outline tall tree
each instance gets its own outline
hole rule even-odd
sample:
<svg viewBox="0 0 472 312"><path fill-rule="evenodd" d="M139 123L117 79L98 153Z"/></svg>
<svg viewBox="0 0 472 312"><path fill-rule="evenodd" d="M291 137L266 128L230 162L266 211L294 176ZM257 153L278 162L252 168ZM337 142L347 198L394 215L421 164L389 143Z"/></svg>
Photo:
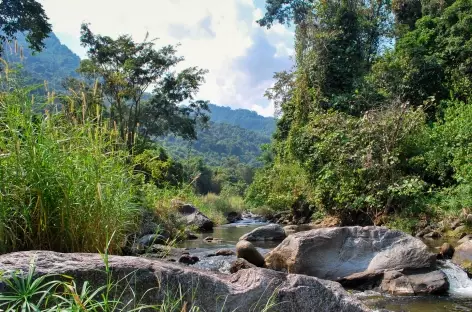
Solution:
<svg viewBox="0 0 472 312"><path fill-rule="evenodd" d="M111 121L117 124L122 138L131 148L138 130L147 135L160 135L172 132L187 138L194 138L196 133L194 128L199 121L206 122L209 118L204 114L208 109L208 103L204 101L195 101L194 96L203 82L206 71L195 67L187 68L178 73L174 71L175 66L185 59L176 55L176 48L170 45L162 47L158 50L154 49L154 42L148 40L147 35L143 42L137 43L128 35L121 36L115 40L110 37L93 34L88 24L83 24L81 28L81 44L88 49L88 60L82 61L79 71L89 78L97 78L101 81L105 96L110 104L110 113ZM145 104L143 98L147 89L154 88L150 99ZM178 106L186 102L190 104L186 106Z"/></svg>
<svg viewBox="0 0 472 312"><path fill-rule="evenodd" d="M2 0L0 3L0 56L3 51L3 42L13 40L18 32L27 32L26 39L31 49L35 51L41 51L44 47L44 40L52 30L48 20L48 18L41 4L34 0Z"/></svg>

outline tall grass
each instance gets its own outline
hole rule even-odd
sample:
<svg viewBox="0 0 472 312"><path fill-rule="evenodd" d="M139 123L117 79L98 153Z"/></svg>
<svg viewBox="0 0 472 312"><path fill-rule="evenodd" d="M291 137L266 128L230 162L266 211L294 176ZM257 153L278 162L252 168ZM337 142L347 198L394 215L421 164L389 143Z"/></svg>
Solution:
<svg viewBox="0 0 472 312"><path fill-rule="evenodd" d="M110 252L116 252L126 232L134 227L137 213L134 202L135 192L132 181L132 171L130 166L126 164L126 152L116 149L117 133L112 129L107 129L106 123L100 123L100 111L95 119L74 124L59 112L49 113L40 103L36 103L26 90L17 90L0 93L0 252L31 249L44 249L67 252L95 252L104 248L111 233L115 233L115 244L110 245Z"/></svg>

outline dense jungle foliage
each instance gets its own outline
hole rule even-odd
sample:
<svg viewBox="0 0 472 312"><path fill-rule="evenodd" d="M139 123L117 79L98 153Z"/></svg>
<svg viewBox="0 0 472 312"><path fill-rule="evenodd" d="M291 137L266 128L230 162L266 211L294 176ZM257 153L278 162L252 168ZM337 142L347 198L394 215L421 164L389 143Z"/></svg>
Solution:
<svg viewBox="0 0 472 312"><path fill-rule="evenodd" d="M280 112L274 142L270 149L271 156L262 170L258 171L248 193L248 201L256 206L266 205L274 210L302 207L317 215L328 214L338 216L346 224L380 224L404 217L409 226L423 217L457 214L463 209L470 208L472 191L472 136L471 101L472 63L472 0L445 1L425 0L364 1L352 0L327 1L267 0L267 14L258 23L266 28L277 22L296 24L296 53L294 70L275 74L277 82L267 95L275 100Z"/></svg>

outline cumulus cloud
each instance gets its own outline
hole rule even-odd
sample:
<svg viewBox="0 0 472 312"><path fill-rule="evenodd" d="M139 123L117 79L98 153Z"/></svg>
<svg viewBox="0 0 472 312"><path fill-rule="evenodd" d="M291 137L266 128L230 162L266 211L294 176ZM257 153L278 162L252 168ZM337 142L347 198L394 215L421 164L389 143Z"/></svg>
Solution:
<svg viewBox="0 0 472 312"><path fill-rule="evenodd" d="M198 99L206 99L218 105L250 109L267 116L273 114L272 105L263 96L265 90L273 84L272 76L274 72L287 69L292 65L289 58L293 53L293 31L281 25L277 25L268 30L260 27L255 21L263 15L263 7L260 0L139 0L132 2L120 0L40 0L51 20L55 32L62 41L83 58L86 52L80 45L80 23L85 22L91 23L92 32L115 37L122 34L131 34L135 40L142 40L148 31L151 38L158 38L156 46L181 43L177 51L186 58L180 67L197 66L210 70L198 95Z"/></svg>

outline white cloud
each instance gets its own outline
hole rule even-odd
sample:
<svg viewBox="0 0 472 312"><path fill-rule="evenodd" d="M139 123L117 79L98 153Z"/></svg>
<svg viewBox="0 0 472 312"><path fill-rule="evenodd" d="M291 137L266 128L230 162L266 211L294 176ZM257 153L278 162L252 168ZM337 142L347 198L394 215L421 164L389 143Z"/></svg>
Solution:
<svg viewBox="0 0 472 312"><path fill-rule="evenodd" d="M215 104L255 110L266 115L271 115L270 103L262 97L266 87L270 86L273 71L280 70L279 61L285 68L287 56L293 54L293 32L280 25L276 25L269 30L260 28L255 21L264 15L262 10L254 5L253 0L137 0L133 2L121 0L40 0L44 7L59 38L81 57L85 57L85 51L79 44L81 22L89 22L93 32L114 37L123 34L131 34L135 40L142 40L148 31L151 38L159 38L155 45L181 44L177 51L186 59L181 66L198 66L209 70L205 83L197 96L202 99L208 99ZM254 59L254 53L264 66L273 68L258 68L258 59ZM245 66L246 57L251 62L252 66ZM260 45L261 38L266 40L266 45ZM267 63L267 57L274 61Z"/></svg>

